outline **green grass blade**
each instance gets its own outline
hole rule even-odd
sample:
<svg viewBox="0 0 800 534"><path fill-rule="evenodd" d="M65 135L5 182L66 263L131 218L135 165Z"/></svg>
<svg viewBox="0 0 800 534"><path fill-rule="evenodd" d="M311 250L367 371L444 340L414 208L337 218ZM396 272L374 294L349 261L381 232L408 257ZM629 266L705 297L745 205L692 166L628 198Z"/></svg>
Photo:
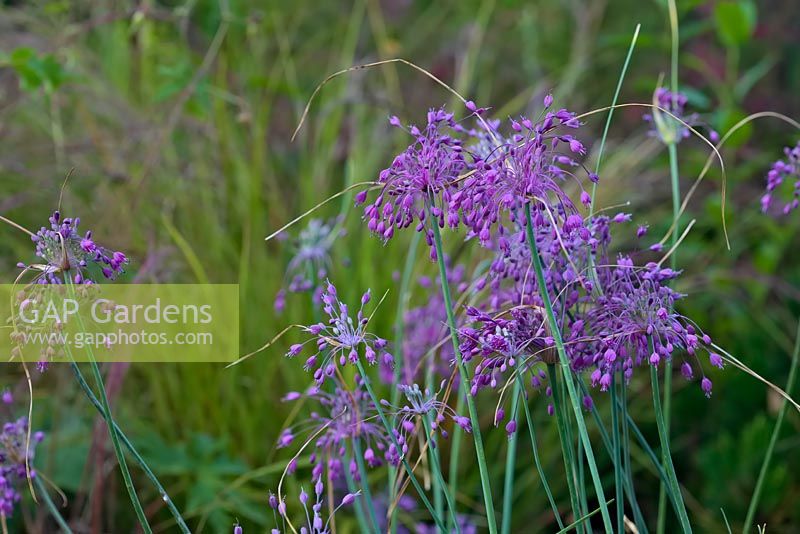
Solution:
<svg viewBox="0 0 800 534"><path fill-rule="evenodd" d="M512 507L516 460L519 425L519 408L520 386L519 381L515 381L512 390L512 410L510 415L511 419L515 422L517 427L509 438L506 456L503 497L503 501L501 531L502 534L509 534L511 529Z"/></svg>

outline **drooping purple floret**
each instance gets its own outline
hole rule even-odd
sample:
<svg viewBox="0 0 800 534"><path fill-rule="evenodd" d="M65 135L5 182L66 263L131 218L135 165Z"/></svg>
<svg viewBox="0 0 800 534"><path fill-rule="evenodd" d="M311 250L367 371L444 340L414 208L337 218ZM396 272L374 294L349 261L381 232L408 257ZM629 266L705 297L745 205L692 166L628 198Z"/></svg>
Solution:
<svg viewBox="0 0 800 534"><path fill-rule="evenodd" d="M764 213L768 212L774 201L779 189L784 182L792 183L791 198L784 203L780 208L781 212L785 215L797 208L800 204L800 140L795 147L787 147L784 149L785 159L778 160L773 163L770 170L767 174L767 181L766 192L761 198L761 208Z"/></svg>
<svg viewBox="0 0 800 534"><path fill-rule="evenodd" d="M370 365L377 363L379 355L383 360L389 360L393 357L385 350L387 342L366 330L368 318L364 313L364 307L372 298L369 290L362 296L360 307L354 320L350 315L348 306L340 301L335 286L328 281L322 296L323 310L329 317L328 321L310 325L302 328L306 332L312 334L312 338L301 344L293 344L287 353L288 358L298 356L303 350L305 345L313 342L316 348L315 354L306 359L304 366L305 371L313 371L316 383L321 386L324 381L334 376L337 365L355 364L361 357Z"/></svg>
<svg viewBox="0 0 800 534"><path fill-rule="evenodd" d="M360 489L354 493L347 493L339 500L337 506L325 505L326 488L322 476L314 476L312 480L314 497L313 502L310 495L301 487L299 495L292 498L292 504L299 503L303 510L299 532L306 534L327 534L331 532L329 528L331 520L336 513L342 508L351 505L361 494ZM270 529L271 534L282 534L286 532L298 532L293 526L289 530L286 525L290 511L287 506L287 496L283 495L277 496L271 492L267 501L275 516L275 523L283 527ZM323 514L329 511L328 519L323 519Z"/></svg>
<svg viewBox="0 0 800 534"><path fill-rule="evenodd" d="M427 389L422 389L416 384L410 385L397 385L407 402L399 407L394 407L387 401L381 401L384 405L393 410L393 415L397 418L400 430L406 435L414 434L420 418L427 420L431 426L432 431L440 433L445 439L449 434L441 426L448 418L468 433L472 431L471 423L469 418L459 414L445 402L438 400L435 393Z"/></svg>
<svg viewBox="0 0 800 534"><path fill-rule="evenodd" d="M376 199L364 208L364 217L368 222L369 229L386 241L390 240L396 231L409 227L416 222L416 231L425 231L429 245L434 245L429 224L454 227L459 223L458 207L452 204L452 197L461 174L468 170L461 141L453 135L463 129L454 121L453 114L442 109L428 111L426 127L421 130L413 125L407 131L416 139L406 150L397 156L389 167L380 173L378 183L382 186ZM356 195L356 202L360 204L366 201L366 190ZM399 120L394 116L390 122L395 126L401 127ZM428 208L436 221L428 221Z"/></svg>
<svg viewBox="0 0 800 534"><path fill-rule="evenodd" d="M65 282L68 275L75 284L87 284L94 283L88 268L92 263L99 268L105 278L112 280L122 273L129 260L123 252L112 251L98 245L93 239L92 232L88 231L82 235L78 231L80 218L62 218L59 212L55 211L49 219L50 228L43 227L31 238L35 245L36 255L43 260L43 264L26 265L22 263L18 264L20 268L33 270L42 272L37 282L45 284L60 284Z"/></svg>

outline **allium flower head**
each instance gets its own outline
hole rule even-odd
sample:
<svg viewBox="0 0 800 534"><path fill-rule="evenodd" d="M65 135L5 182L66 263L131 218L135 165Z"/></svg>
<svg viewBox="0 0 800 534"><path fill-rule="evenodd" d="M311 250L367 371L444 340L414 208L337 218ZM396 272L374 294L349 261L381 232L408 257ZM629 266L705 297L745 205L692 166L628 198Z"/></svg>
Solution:
<svg viewBox="0 0 800 534"><path fill-rule="evenodd" d="M98 266L104 277L111 280L121 273L128 260L124 253L111 251L100 246L93 240L91 230L82 235L78 232L79 218L62 218L59 212L55 211L49 219L50 228L43 227L31 238L36 246L36 255L44 260L43 264L26 265L22 263L17 264L20 268L37 270L42 272L38 283L62 284L68 275L75 284L87 284L92 283L91 275L86 271L90 264Z"/></svg>
<svg viewBox="0 0 800 534"><path fill-rule="evenodd" d="M509 140L499 140L494 151L488 153L485 158L476 160L474 174L466 178L462 187L454 196L454 202L462 211L465 223L483 244L488 244L501 215L506 212L512 220L518 220L519 216L517 212L524 204L535 200L535 207L566 215L565 219L577 211L575 205L562 189L565 182L571 178L582 188L582 183L575 171L582 169L577 159L586 153L584 145L567 131L579 128L580 124L574 114L564 109L556 111L548 111L540 122L534 123L523 116L519 121L511 119L511 127L516 132ZM545 221L545 215L540 215L536 221ZM595 174L588 174L591 180L596 181ZM587 195L581 195L582 200L586 200Z"/></svg>
<svg viewBox="0 0 800 534"><path fill-rule="evenodd" d="M788 182L792 184L791 200L787 201L781 208L783 214L788 214L800 205L800 140L794 148L788 147L784 148L785 159L775 161L767 175L767 181L766 192L761 198L761 207L763 212L767 212L775 199L776 191L784 182Z"/></svg>
<svg viewBox="0 0 800 534"><path fill-rule="evenodd" d="M406 433L413 433L417 422L418 418L429 418L432 430L440 432L444 438L448 436L447 432L441 426L448 418L467 432L472 432L470 419L455 412L448 404L437 399L436 394L426 389L422 389L416 384L410 385L399 385L398 387L404 396L407 403L395 410L401 427ZM387 407L391 407L388 401L383 401Z"/></svg>
<svg viewBox="0 0 800 534"><path fill-rule="evenodd" d="M707 350L711 365L722 366L719 356L708 351L711 344L711 338L702 332L687 318L675 310L675 304L683 296L666 285L680 274L652 263L641 269L637 269L629 258L621 257L617 267L611 268L610 277L599 275L604 281L603 294L585 315L583 326L590 342L576 344L576 352L584 351L574 362L575 367L594 367L591 377L593 385L605 390L610 386L612 373L621 369L629 381L635 367L642 365L658 366L663 362L670 360L677 351L685 351L693 361L698 362L698 351ZM686 361L683 370L684 376L692 376L692 364ZM703 384L704 391L707 383L709 394L711 382L705 377Z"/></svg>
<svg viewBox="0 0 800 534"><path fill-rule="evenodd" d="M322 474L327 467L332 480L340 480L345 468L350 470L352 476L358 481L359 475L356 465L346 466L342 461L350 450L354 439L359 440L366 465L376 467L383 464L383 458L391 465L397 465L400 459L390 437L383 426L377 418L377 410L363 387L363 382L357 377L354 390L348 390L338 381L334 380L335 387L332 392L323 391L315 387L304 395L292 395L291 400L306 398L316 407L305 422L290 429L284 430L279 439L279 448L295 440L295 434L316 435L311 460L314 476Z"/></svg>
<svg viewBox="0 0 800 534"><path fill-rule="evenodd" d="M344 230L339 227L336 220L324 221L313 218L292 243L294 255L288 264L285 277L288 281L287 288L280 290L275 300L275 307L278 312L282 311L285 305L285 295L286 289L290 292L318 292L327 276L331 263L330 252L335 240L345 234ZM318 301L319 295L315 295L315 300Z"/></svg>
<svg viewBox="0 0 800 534"><path fill-rule="evenodd" d="M15 421L5 423L0 434L0 513L7 517L12 515L15 504L20 501L21 495L17 490L18 484L23 484L27 477L26 463L32 463L35 445L43 440L44 434L38 431L33 435L29 449L27 446L28 420L25 416ZM31 476L35 476L35 472L31 471Z"/></svg>
<svg viewBox="0 0 800 534"><path fill-rule="evenodd" d="M297 530L293 525L290 530L287 526L289 519L289 513L286 496L277 497L270 492L269 505L275 515L275 522L283 528L275 528L271 529L271 534L282 534L288 532L299 532L303 534L329 534L331 531L329 527L331 519L341 508L351 505L361 494L360 490L354 493L348 493L343 496L336 506L324 506L326 491L322 476L315 476L313 482L314 499L313 503L309 494L302 487L299 495L291 499L291 504L299 503L303 510L301 525ZM323 514L330 509L330 515L327 520L323 519Z"/></svg>
<svg viewBox="0 0 800 534"><path fill-rule="evenodd" d="M467 316L480 325L477 329L468 327L459 330L460 347L466 361L478 358L471 387L471 394L476 395L479 389L485 387L496 388L504 375L508 372L523 372L535 361L546 360L553 364L553 338L548 335L544 319L540 313L529 307L512 308L507 317L493 317L474 308L467 308Z"/></svg>
<svg viewBox="0 0 800 534"><path fill-rule="evenodd" d="M416 140L403 152L396 156L390 167L381 172L378 181L382 187L376 199L365 207L364 213L369 229L387 241L392 238L396 230L407 228L417 220L417 231L424 231L427 223L453 227L458 225L459 217L457 207L452 205L452 195L460 176L467 168L461 141L452 135L457 131L461 131L461 127L456 124L452 114L441 109L428 111L426 127L421 130L413 125L407 130ZM358 204L366 202L366 190L355 197ZM428 207L436 221L426 221ZM390 122L395 126L401 127L398 119L394 116ZM426 236L430 246L432 241L429 227Z"/></svg>
<svg viewBox="0 0 800 534"><path fill-rule="evenodd" d="M287 353L288 357L295 357L303 351L304 345L313 341L317 351L305 361L304 369L308 371L314 370L314 378L319 386L328 378L334 376L337 365L344 366L349 363L354 365L362 356L369 365L375 364L379 355L387 362L393 358L385 349L386 341L366 331L368 317L364 315L364 306L372 299L369 290L362 296L360 307L354 319L350 314L348 306L340 301L335 286L329 282L322 296L323 310L329 317L328 322L322 322L302 328L315 337L302 344L292 345Z"/></svg>

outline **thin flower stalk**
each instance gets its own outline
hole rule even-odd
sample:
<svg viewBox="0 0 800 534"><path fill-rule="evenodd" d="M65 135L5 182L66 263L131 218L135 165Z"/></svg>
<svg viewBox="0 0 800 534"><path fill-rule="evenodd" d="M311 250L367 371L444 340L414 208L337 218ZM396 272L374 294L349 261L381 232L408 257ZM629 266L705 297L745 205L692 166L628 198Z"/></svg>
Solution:
<svg viewBox="0 0 800 534"><path fill-rule="evenodd" d="M570 377L572 372L553 310L552 304L547 290L540 258L533 232L533 221L531 216L530 203L525 203L525 210L527 239L530 249L536 278L553 338L557 349L562 373L564 377L574 414L578 427L579 434L589 466L598 500L600 504L604 525L607 531L613 530L599 473L596 465L592 448L581 410L580 401L575 390L575 386Z"/></svg>
<svg viewBox="0 0 800 534"><path fill-rule="evenodd" d="M110 434L114 451L118 461L125 485L138 520L145 534L151 534L152 532L135 489L120 442L114 421L101 372L94 356L91 346L87 343L86 348L91 370L100 393L100 399L106 425ZM66 277L71 297L76 298L73 282L70 277ZM86 331L81 314L76 314L78 325L81 331ZM64 347L71 361L75 361L68 344L64 344Z"/></svg>
<svg viewBox="0 0 800 534"><path fill-rule="evenodd" d="M376 513L374 507L374 503L368 478L368 474L364 462L364 457L362 452L359 438L357 437L352 440L353 448L353 453L357 466L361 483L361 489L363 493L365 503L364 507L367 509L369 518L373 526L376 531L380 530Z"/></svg>
<svg viewBox="0 0 800 534"><path fill-rule="evenodd" d="M40 476L34 476L33 481L37 490L37 497L41 497L49 511L61 530L66 534L71 534L73 532L53 501L48 492L47 489L42 481Z"/></svg>
<svg viewBox="0 0 800 534"><path fill-rule="evenodd" d="M554 499L545 473L540 460L535 434L534 422L525 395L523 380L521 375L518 373L516 379L520 389L521 400L525 414L535 465L544 490L547 496L555 518L559 528L563 529L564 525L559 512L558 507Z"/></svg>
<svg viewBox="0 0 800 534"><path fill-rule="evenodd" d="M395 447L401 455L401 462L407 473L412 484L418 493L420 498L425 506L431 514L438 527L444 530L446 525L438 515L426 495L423 488L414 474L413 470L406 458L402 453L402 449L396 439L393 429L388 420L379 400L373 391L370 380L360 359L355 362L368 394L374 405L379 417Z"/></svg>
<svg viewBox="0 0 800 534"><path fill-rule="evenodd" d="M455 357L455 363L458 368L460 377L460 396L465 397L470 420L472 427L472 433L479 469L482 490L490 534L497 534L497 529L491 487L485 453L480 430L480 426L474 401L468 390L469 377L460 352L456 324L449 287L441 234L437 224L432 224L435 250L440 276L442 293L444 299ZM433 202L432 194L427 208L430 213L430 206Z"/></svg>
<svg viewBox="0 0 800 534"><path fill-rule="evenodd" d="M692 533L692 531L675 472L674 467L670 453L669 444L664 416L661 406L661 402L659 390L658 370L656 366L651 366L651 382L653 393L653 399L656 419L662 453L662 460L671 489L675 498L676 512L680 521L682 530L686 534ZM651 350L655 346L650 337Z"/></svg>
<svg viewBox="0 0 800 534"><path fill-rule="evenodd" d="M518 425L520 396L521 394L519 381L515 381L512 390L512 408L511 419L509 424L514 426L510 431L506 428L509 435L506 456L504 483L501 534L509 534L511 530L512 508L512 502L514 485L518 435L517 429Z"/></svg>

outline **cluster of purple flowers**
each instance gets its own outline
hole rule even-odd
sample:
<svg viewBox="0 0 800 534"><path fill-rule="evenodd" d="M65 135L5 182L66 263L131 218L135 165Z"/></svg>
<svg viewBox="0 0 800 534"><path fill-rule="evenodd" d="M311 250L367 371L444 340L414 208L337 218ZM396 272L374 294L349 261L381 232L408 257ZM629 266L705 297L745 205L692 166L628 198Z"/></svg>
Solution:
<svg viewBox="0 0 800 534"><path fill-rule="evenodd" d="M348 306L339 300L337 290L329 281L322 295L323 311L329 318L327 322L322 322L304 327L304 331L315 337L303 343L293 344L287 353L288 357L295 357L303 351L305 344L313 342L317 351L305 360L304 370L313 371L316 383L321 386L325 380L333 377L336 373L337 365L341 367L349 363L354 364L362 357L370 365L377 363L379 357L388 364L393 361L392 355L386 351L387 341L365 330L369 319L364 313L364 307L372 298L369 290L361 296L360 307L354 320L350 315Z"/></svg>
<svg viewBox="0 0 800 534"><path fill-rule="evenodd" d="M381 423L377 420L376 409L363 387L363 381L356 377L354 389L348 390L340 380L333 378L333 391L327 392L314 386L306 394L290 393L283 399L290 401L305 398L318 408L313 410L307 420L301 425L283 430L278 441L278 448L287 447L293 443L297 434L308 435L313 441L313 451L309 457L314 478L324 474L327 468L327 476L333 480L341 480L347 468L352 477L358 481L360 477L354 458L345 466L344 459L350 455L352 440L359 440L363 458L367 466L374 468L383 464L382 458L390 465L397 466L404 451L398 451ZM401 445L406 442L400 432L395 432L395 438Z"/></svg>
<svg viewBox="0 0 800 534"><path fill-rule="evenodd" d="M336 512L343 507L353 504L361 493L346 493L332 511L327 520L323 519L325 496L326 491L322 476L318 476L314 479L313 488L314 497L312 502L311 496L302 487L297 499L304 511L305 524L300 527L299 532L309 534L327 534L331 533L330 524ZM275 523L281 526L272 529L270 534L282 534L288 532L298 532L296 528L291 524L287 514L287 503L285 495L280 497L270 493L268 500L269 506L273 511Z"/></svg>
<svg viewBox="0 0 800 534"><path fill-rule="evenodd" d="M33 459L35 446L44 439L44 432L35 432L28 444L28 417L22 417L14 421L5 423L0 434L0 514L8 518L13 514L14 506L20 501L21 496L17 488L27 479L27 470L26 465L30 465ZM14 401L9 391L5 391L2 399L5 404L9 404ZM36 476L35 471L31 470L31 476Z"/></svg>
<svg viewBox="0 0 800 534"><path fill-rule="evenodd" d="M91 264L98 266L104 277L112 280L121 273L128 260L124 253L117 251L111 251L100 246L93 240L91 230L81 235L78 230L80 218L62 218L59 212L55 211L49 219L50 228L43 227L31 238L36 246L36 255L42 259L45 263L29 265L19 262L18 267L25 269L33 269L41 272L38 282L44 284L63 284L66 276L72 276L71 280L76 284L88 284L94 283L87 269Z"/></svg>
<svg viewBox="0 0 800 534"><path fill-rule="evenodd" d="M762 211L766 213L770 208L775 199L776 191L784 182L788 182L792 183L792 187L791 200L786 201L781 209L783 214L788 214L793 210L800 206L800 140L795 147L786 147L784 150L785 156L785 160L779 160L775 161L767 174L767 181L766 192L761 198L761 205Z"/></svg>
<svg viewBox="0 0 800 534"><path fill-rule="evenodd" d="M699 114L687 111L688 98L686 94L679 92L674 92L664 87L658 87L653 94L653 109L643 115L643 119L651 125L650 135L659 138L663 143L668 144L678 143L691 135L690 127L694 128L700 126L705 127L708 132L709 141L716 143L719 139L718 133L706 125L701 119ZM662 112L666 110L669 114Z"/></svg>

